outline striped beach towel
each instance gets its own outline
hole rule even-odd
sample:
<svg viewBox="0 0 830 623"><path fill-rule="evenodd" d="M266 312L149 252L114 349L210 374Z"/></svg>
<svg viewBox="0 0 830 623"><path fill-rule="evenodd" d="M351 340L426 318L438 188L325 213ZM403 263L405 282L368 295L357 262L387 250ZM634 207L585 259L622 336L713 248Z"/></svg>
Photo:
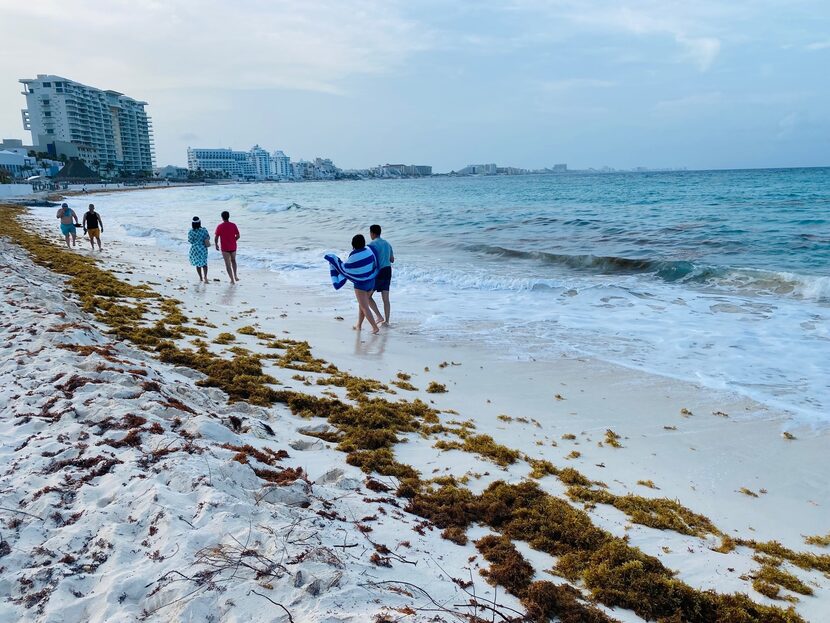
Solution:
<svg viewBox="0 0 830 623"><path fill-rule="evenodd" d="M368 246L363 249L352 251L345 262L335 255L326 253L325 258L330 264L330 273L334 289L339 290L348 281L355 283L359 287L367 282L373 281L378 273L378 263L377 258L373 250Z"/></svg>

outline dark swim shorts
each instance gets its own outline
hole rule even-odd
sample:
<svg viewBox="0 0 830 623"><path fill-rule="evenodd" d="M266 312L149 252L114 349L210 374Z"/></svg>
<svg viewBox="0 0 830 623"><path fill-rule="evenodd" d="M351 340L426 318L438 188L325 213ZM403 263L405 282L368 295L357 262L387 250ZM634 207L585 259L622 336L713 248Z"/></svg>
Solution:
<svg viewBox="0 0 830 623"><path fill-rule="evenodd" d="M381 268L378 273L375 280L375 291L389 291L391 283L392 271L391 265L386 267Z"/></svg>
<svg viewBox="0 0 830 623"><path fill-rule="evenodd" d="M375 290L375 280L369 280L365 281L354 282L354 288L357 290L365 291L369 292Z"/></svg>

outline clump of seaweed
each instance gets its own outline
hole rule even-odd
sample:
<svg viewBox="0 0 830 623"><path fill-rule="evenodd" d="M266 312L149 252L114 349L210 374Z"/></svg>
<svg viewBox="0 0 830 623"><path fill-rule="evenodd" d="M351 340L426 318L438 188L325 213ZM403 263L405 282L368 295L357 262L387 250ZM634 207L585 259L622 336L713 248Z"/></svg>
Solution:
<svg viewBox="0 0 830 623"><path fill-rule="evenodd" d="M483 569L479 572L492 584L499 584L520 599L527 612L527 620L545 623L555 618L563 623L613 623L614 619L610 618L594 606L584 603L582 594L575 588L566 584L556 585L548 581L533 582L534 570L509 539L503 536L488 535L475 542L476 547L490 565L490 569Z"/></svg>
<svg viewBox="0 0 830 623"><path fill-rule="evenodd" d="M235 341L235 336L231 333L225 332L221 332L214 338L213 342L217 344L224 345L229 344Z"/></svg>
<svg viewBox="0 0 830 623"><path fill-rule="evenodd" d="M736 544L749 547L753 549L757 552L777 559L784 560L800 568L807 570L817 570L826 574L830 572L830 555L797 552L785 547L780 543L776 541L760 542L753 540L736 539Z"/></svg>
<svg viewBox="0 0 830 623"><path fill-rule="evenodd" d="M531 581L534 575L534 569L520 554L511 540L503 536L488 535L475 542L476 548L490 564L489 569L481 569L480 573L492 584L497 584L502 586L514 595L522 594Z"/></svg>
<svg viewBox="0 0 830 623"><path fill-rule="evenodd" d="M330 385L347 388L347 397L353 400L359 400L367 394L388 390L386 385L376 380L363 377L358 377L339 370L323 378L317 378L316 385Z"/></svg>
<svg viewBox="0 0 830 623"><path fill-rule="evenodd" d="M446 385L433 381L431 381L427 387L426 390L427 393L445 393L448 391Z"/></svg>
<svg viewBox="0 0 830 623"><path fill-rule="evenodd" d="M605 433L604 443L615 448L622 448L623 446L618 441L622 438L611 429L607 429Z"/></svg>
<svg viewBox="0 0 830 623"><path fill-rule="evenodd" d="M754 573L752 585L754 589L760 593L772 599L783 599L792 600L796 598L780 597L780 587L802 595L813 595L813 590L794 575L780 568L780 566L772 564L762 564L758 572Z"/></svg>
<svg viewBox="0 0 830 623"><path fill-rule="evenodd" d="M542 478L548 475L559 475L561 471L553 465L550 461L543 459L533 459L526 456L526 460L531 467L531 471L529 475L531 478L538 479Z"/></svg>
<svg viewBox="0 0 830 623"><path fill-rule="evenodd" d="M625 513L636 523L658 529L667 529L691 536L703 536L707 534L720 535L720 531L704 516L693 512L676 501L663 498L647 498L630 494L622 496L615 495L605 490L590 489L584 486L570 486L566 494L573 500L597 504L597 503L608 504Z"/></svg>
<svg viewBox="0 0 830 623"><path fill-rule="evenodd" d="M499 482L494 483L478 496L458 486L445 485L437 489L423 488L412 497L407 510L428 519L443 530L453 526L465 528L475 521L488 526L510 539L526 541L531 547L558 557L556 570L571 581L582 581L595 599L611 607L617 606L630 609L647 620L662 619L703 623L707 621L763 621L789 623L804 621L794 611L759 605L740 594L720 594L694 589L679 580L658 560L629 545L626 541L596 527L586 513L542 491L535 482L527 481L515 485Z"/></svg>
<svg viewBox="0 0 830 623"><path fill-rule="evenodd" d="M491 460L495 463L503 467L513 463L521 457L521 453L517 451L495 442L491 436L483 434L481 435L467 435L461 442L440 440L435 443L434 447L444 450L457 449L472 453L478 454Z"/></svg>
<svg viewBox="0 0 830 623"><path fill-rule="evenodd" d="M807 544L816 545L822 547L826 547L830 546L830 533L824 535L818 535L804 537Z"/></svg>

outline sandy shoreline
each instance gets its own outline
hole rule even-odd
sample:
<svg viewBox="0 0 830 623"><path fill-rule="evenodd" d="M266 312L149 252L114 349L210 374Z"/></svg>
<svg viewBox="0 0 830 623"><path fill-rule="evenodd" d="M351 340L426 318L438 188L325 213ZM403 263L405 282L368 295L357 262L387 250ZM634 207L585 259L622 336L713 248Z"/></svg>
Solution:
<svg viewBox="0 0 830 623"><path fill-rule="evenodd" d="M724 535L761 541L777 540L790 549L824 554L827 550L804 544L804 536L830 532L827 435L793 429L796 440L784 439L785 417L750 401L706 391L699 387L584 359L564 359L555 362L507 361L485 348L469 344L436 344L392 328L376 338L348 330L354 313L353 300L344 293L314 298L265 272L243 271L243 282L233 289L227 283L193 284L187 260L162 251L136 262L135 247L110 242L103 255L106 266L131 283L149 282L161 294L179 299L184 314L202 318L216 328L204 328L209 343L222 331L237 334L233 344L257 352L266 352L255 337L237 333L244 326L312 344L313 354L354 375L390 383L398 372L408 373L417 391L397 390L396 398L420 398L437 409L457 412L457 420L473 419L477 433L489 435L498 443L561 467L574 467L590 479L605 482L612 494L674 499L709 518ZM759 566L745 546L728 553L714 552L719 540L644 527L605 503L590 509L591 520L612 534L628 537L630 543L679 573L677 577L695 588L747 593L756 603L781 604L752 590L752 575ZM468 452L434 449L434 440L411 436L394 448L396 459L419 470L424 477L469 475L468 488L478 494L497 478L516 483L528 477L530 467L524 460L502 467ZM830 582L821 572L786 567L813 587L814 595L799 595L795 608L806 620L821 621L830 610ZM320 396L328 390L342 397L342 388L305 383L316 375L280 373L281 388ZM276 406L256 413L281 435L302 427L302 421ZM440 551L463 566L465 558L476 550L439 540L437 530L423 551ZM523 551L535 564L540 579L552 560L527 548ZM356 470L343 462L341 453L325 449L325 457L352 475ZM551 494L562 495L565 487L551 476L539 482ZM326 473L317 460L302 465L313 481ZM448 393L430 394L423 391L431 380L446 385ZM621 620L642 620L633 613L616 608L612 615ZM617 448L607 442L609 429L620 436ZM157 372L160 382L168 383L163 365ZM3 255L22 261L11 247ZM310 439L294 432L286 440ZM211 343L210 349L220 354L224 347ZM192 387L192 399L197 400L201 390Z"/></svg>

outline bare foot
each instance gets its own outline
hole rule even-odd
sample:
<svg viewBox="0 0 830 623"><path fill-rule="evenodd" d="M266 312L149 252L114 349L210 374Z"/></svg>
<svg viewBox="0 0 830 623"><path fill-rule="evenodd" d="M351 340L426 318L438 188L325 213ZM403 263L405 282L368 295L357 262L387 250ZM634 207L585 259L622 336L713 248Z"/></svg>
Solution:
<svg viewBox="0 0 830 623"><path fill-rule="evenodd" d="M374 336L375 335L379 334L379 329L376 325L371 332Z"/></svg>
<svg viewBox="0 0 830 623"><path fill-rule="evenodd" d="M363 328L359 325L355 325L351 328L356 331L361 331L362 329Z"/></svg>

